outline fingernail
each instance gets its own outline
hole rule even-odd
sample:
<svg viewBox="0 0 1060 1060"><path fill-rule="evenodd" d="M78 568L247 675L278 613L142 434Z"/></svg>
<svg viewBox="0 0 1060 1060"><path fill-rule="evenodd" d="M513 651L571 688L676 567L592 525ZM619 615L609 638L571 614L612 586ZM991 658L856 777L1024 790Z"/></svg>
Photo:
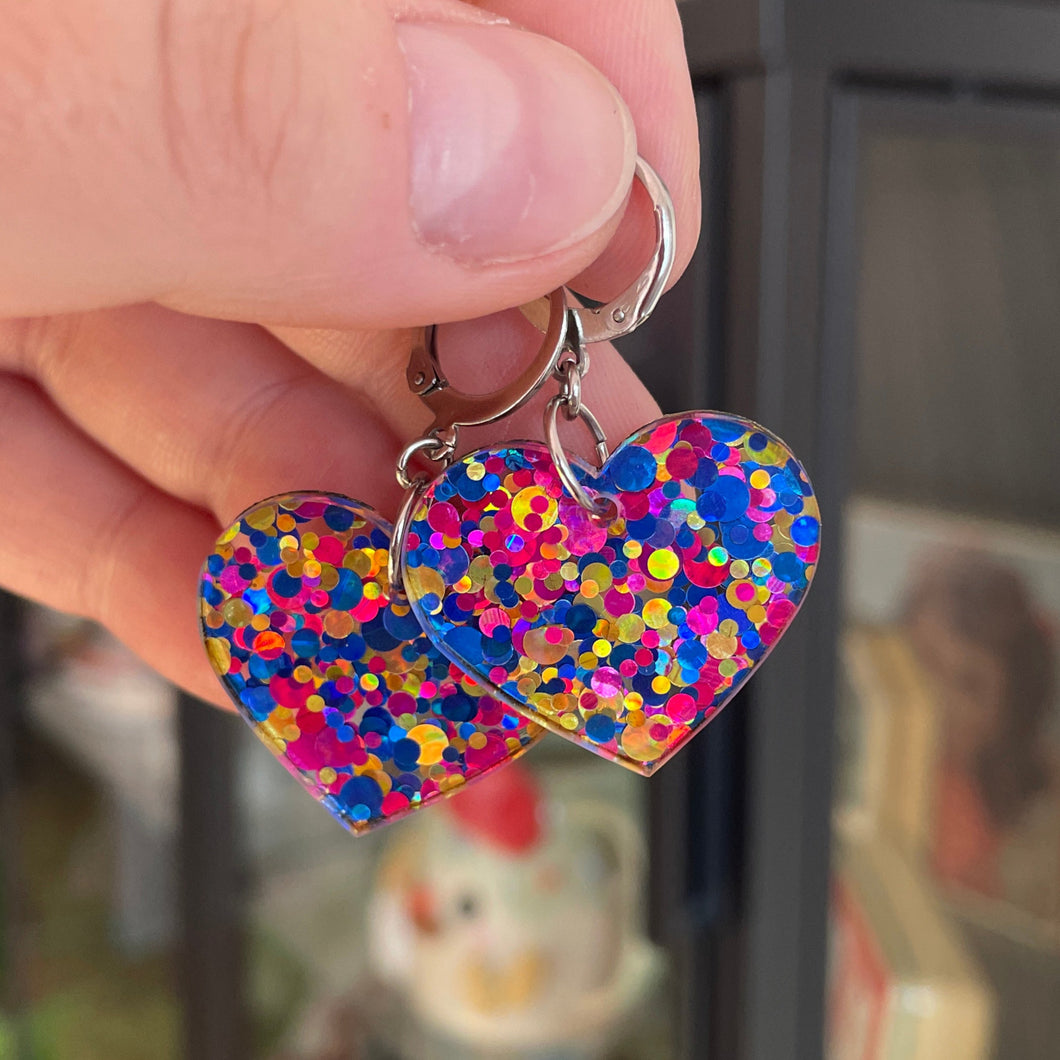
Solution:
<svg viewBox="0 0 1060 1060"><path fill-rule="evenodd" d="M580 241L608 221L624 201L634 174L635 136L629 111L609 82L575 52L551 40L507 26L402 23L396 27L407 64L409 82L412 218L419 239L430 247L469 264L516 261L551 252Z"/></svg>

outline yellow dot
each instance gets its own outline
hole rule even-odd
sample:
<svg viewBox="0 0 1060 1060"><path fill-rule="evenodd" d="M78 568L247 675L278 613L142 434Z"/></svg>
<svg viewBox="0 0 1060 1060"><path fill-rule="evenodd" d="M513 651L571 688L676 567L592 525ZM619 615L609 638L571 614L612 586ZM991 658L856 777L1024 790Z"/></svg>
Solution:
<svg viewBox="0 0 1060 1060"><path fill-rule="evenodd" d="M435 725L427 724L420 724L409 730L408 737L420 745L420 753L418 757L418 763L422 765L433 765L441 761L442 754L450 743L442 729Z"/></svg>
<svg viewBox="0 0 1060 1060"><path fill-rule="evenodd" d="M337 773L335 769L331 767L324 767L320 769L318 776L321 782L327 785L334 783L337 778Z"/></svg>
<svg viewBox="0 0 1060 1060"><path fill-rule="evenodd" d="M633 727L639 727L645 724L646 716L643 710L638 708L630 710L626 717L626 724Z"/></svg>
<svg viewBox="0 0 1060 1060"><path fill-rule="evenodd" d="M662 675L657 675L652 682L652 690L658 694L664 694L668 692L671 684L668 678Z"/></svg>
<svg viewBox="0 0 1060 1060"><path fill-rule="evenodd" d="M706 641L707 650L710 656L717 659L726 659L731 657L737 649L736 637L727 636L719 631L715 631L707 636Z"/></svg>
<svg viewBox="0 0 1060 1060"><path fill-rule="evenodd" d="M594 582L600 592L606 591L612 585L612 575L610 569L605 563L595 562L587 565L582 574L583 580Z"/></svg>
<svg viewBox="0 0 1060 1060"><path fill-rule="evenodd" d="M555 523L558 509L556 500L550 496L539 486L529 486L519 491L513 498L511 504L511 513L517 525L523 529L529 529L535 532L549 528Z"/></svg>
<svg viewBox="0 0 1060 1060"><path fill-rule="evenodd" d="M312 680L313 675L311 668L305 665L300 665L294 668L292 675L295 681L301 684L305 684Z"/></svg>
<svg viewBox="0 0 1060 1060"><path fill-rule="evenodd" d="M592 648L593 654L600 658L605 658L610 654L612 646L610 642L604 639L597 639L594 643Z"/></svg>
<svg viewBox="0 0 1060 1060"><path fill-rule="evenodd" d="M625 697L622 701L622 705L628 710L638 711L644 706L644 697L638 692L627 692ZM643 723L641 720L636 723L639 725Z"/></svg>
<svg viewBox="0 0 1060 1060"><path fill-rule="evenodd" d="M750 621L757 626L762 624L766 618L766 613L765 608L760 605L756 605L748 609L747 614Z"/></svg>
<svg viewBox="0 0 1060 1060"><path fill-rule="evenodd" d="M738 672L739 668L737 663L734 659L728 658L719 663L719 673L725 677L732 677Z"/></svg>
<svg viewBox="0 0 1060 1060"><path fill-rule="evenodd" d="M319 578L322 570L321 564L315 560L306 560L303 566L303 574L309 578Z"/></svg>
<svg viewBox="0 0 1060 1060"><path fill-rule="evenodd" d="M652 628L657 630L667 624L670 605L667 600L659 597L655 597L647 601L643 608L643 621Z"/></svg>
<svg viewBox="0 0 1060 1060"><path fill-rule="evenodd" d="M772 564L768 559L762 558L754 559L751 569L753 574L757 577L762 577L768 574L772 571Z"/></svg>
<svg viewBox="0 0 1060 1060"><path fill-rule="evenodd" d="M747 577L749 570L748 563L744 560L734 560L730 566L730 574L735 579L743 579Z"/></svg>
<svg viewBox="0 0 1060 1060"><path fill-rule="evenodd" d="M639 640L645 629L645 622L641 617L635 614L624 614L615 621L615 631L619 640L623 643L633 643Z"/></svg>
<svg viewBox="0 0 1060 1060"><path fill-rule="evenodd" d="M227 674L231 663L230 643L224 638L208 638L206 642L207 650L211 663L216 672L222 675Z"/></svg>
<svg viewBox="0 0 1060 1060"><path fill-rule="evenodd" d="M738 632L739 627L735 620L731 619L724 619L719 625L718 632L727 637L735 637Z"/></svg>
<svg viewBox="0 0 1060 1060"><path fill-rule="evenodd" d="M250 621L250 627L259 632L263 631L269 628L270 624L270 619L268 615L264 614L255 614Z"/></svg>
<svg viewBox="0 0 1060 1060"><path fill-rule="evenodd" d="M221 610L226 623L234 628L244 627L251 622L254 616L251 608L239 597L234 597L227 600L222 606Z"/></svg>
<svg viewBox="0 0 1060 1060"><path fill-rule="evenodd" d="M578 664L579 668L587 670L595 669L599 661L598 657L592 652L584 652L578 656Z"/></svg>
<svg viewBox="0 0 1060 1060"><path fill-rule="evenodd" d="M475 732L468 738L468 745L474 749L481 749L485 747L487 743L487 736L481 732Z"/></svg>
<svg viewBox="0 0 1060 1060"><path fill-rule="evenodd" d="M754 488L760 490L766 488L770 485L770 477L768 472L761 468L752 472L749 479L750 485Z"/></svg>
<svg viewBox="0 0 1060 1060"><path fill-rule="evenodd" d="M306 706L309 711L314 712L318 712L322 711L325 705L324 699L319 694L311 694L306 701Z"/></svg>
<svg viewBox="0 0 1060 1060"><path fill-rule="evenodd" d="M577 581L579 578L579 571L576 563L570 562L565 562L560 568L560 573L564 581Z"/></svg>
<svg viewBox="0 0 1060 1060"><path fill-rule="evenodd" d="M579 719L577 715L573 713L566 713L559 720L562 727L569 731L573 731L579 727Z"/></svg>
<svg viewBox="0 0 1060 1060"><path fill-rule="evenodd" d="M599 594L599 588L595 582L589 581L583 581L579 587L579 591L582 596L587 599L595 599Z"/></svg>
<svg viewBox="0 0 1060 1060"><path fill-rule="evenodd" d="M302 536L302 547L307 550L311 551L319 546L319 536L315 533L311 531L307 531Z"/></svg>
<svg viewBox="0 0 1060 1060"><path fill-rule="evenodd" d="M277 517L276 522L277 529L284 533L288 533L296 526L296 522L293 516L288 513L283 513Z"/></svg>
<svg viewBox="0 0 1060 1060"><path fill-rule="evenodd" d="M623 554L628 558L636 558L640 556L643 550L640 542L633 540L627 540L623 546Z"/></svg>
<svg viewBox="0 0 1060 1060"><path fill-rule="evenodd" d="M361 688L367 691L373 691L379 687L379 679L377 675L373 673L363 674L360 680L360 684Z"/></svg>
<svg viewBox="0 0 1060 1060"><path fill-rule="evenodd" d="M680 566L678 557L671 549L657 549L649 557L647 561L648 573L657 580L667 580L673 578Z"/></svg>
<svg viewBox="0 0 1060 1060"><path fill-rule="evenodd" d="M475 461L471 461L466 467L465 473L468 479L475 481L480 481L485 475L485 467L481 462Z"/></svg>
<svg viewBox="0 0 1060 1060"><path fill-rule="evenodd" d="M244 518L248 525L257 530L264 530L271 526L276 518L277 511L275 507L271 505L264 505L253 510L247 514Z"/></svg>

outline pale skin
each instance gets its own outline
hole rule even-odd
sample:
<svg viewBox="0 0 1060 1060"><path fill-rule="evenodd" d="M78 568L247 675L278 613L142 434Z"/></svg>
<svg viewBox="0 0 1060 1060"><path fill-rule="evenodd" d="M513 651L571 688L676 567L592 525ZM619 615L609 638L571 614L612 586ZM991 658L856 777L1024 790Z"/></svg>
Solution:
<svg viewBox="0 0 1060 1060"><path fill-rule="evenodd" d="M360 498L392 518L401 494L392 474L396 455L431 419L404 383L411 328L428 322L467 321L445 329L443 353L450 378L470 391L491 389L534 353L535 333L505 310L568 282L593 297L610 297L626 285L650 253L653 226L643 194L628 198L636 152L649 160L672 191L677 215L677 278L694 250L699 227L698 133L674 0L297 0L15 0L0 36L0 385L0 494L5 502L0 584L13 592L100 621L166 677L204 699L228 706L200 644L195 609L198 569L221 528L255 500L294 489L326 489ZM595 346L584 394L613 443L659 414L653 400L611 346ZM505 437L541 437L539 401L503 423L464 433L464 446Z"/></svg>

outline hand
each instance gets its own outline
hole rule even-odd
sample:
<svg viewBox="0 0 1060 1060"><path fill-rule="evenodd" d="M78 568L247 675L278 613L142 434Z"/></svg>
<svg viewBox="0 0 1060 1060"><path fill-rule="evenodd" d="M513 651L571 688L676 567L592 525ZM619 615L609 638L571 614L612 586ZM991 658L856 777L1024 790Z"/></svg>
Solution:
<svg viewBox="0 0 1060 1060"><path fill-rule="evenodd" d="M679 221L675 278L694 250L699 220L696 122L674 0L491 0L297 0L52 0L14 5L0 39L0 490L5 510L0 585L103 623L161 672L200 697L225 703L200 646L195 616L197 572L220 528L256 499L294 489L325 489L361 498L392 517L399 495L392 473L396 454L430 419L403 381L412 325L486 317L445 330L445 368L467 390L489 390L534 349L535 334L500 311L568 282L593 297L611 297L637 273L650 252L653 225L643 196L627 200L637 150L659 171L674 196ZM658 413L654 403L611 348L595 347L585 395L613 442ZM486 436L540 436L539 406L493 427Z"/></svg>

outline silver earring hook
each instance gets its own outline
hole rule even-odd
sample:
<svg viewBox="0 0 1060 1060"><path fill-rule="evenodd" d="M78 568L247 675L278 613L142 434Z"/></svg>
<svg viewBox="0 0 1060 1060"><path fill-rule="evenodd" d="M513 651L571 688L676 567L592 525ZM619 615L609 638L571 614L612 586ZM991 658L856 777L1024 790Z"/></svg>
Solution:
<svg viewBox="0 0 1060 1060"><path fill-rule="evenodd" d="M545 338L534 359L515 381L487 394L468 394L456 389L450 384L441 367L436 348L436 329L433 325L423 329L413 346L406 374L410 390L424 401L436 418L427 433L490 423L515 411L537 393L558 365L566 343L568 318L566 295L564 288L558 288L542 300L547 316L542 330Z"/></svg>
<svg viewBox="0 0 1060 1060"><path fill-rule="evenodd" d="M581 343L586 344L613 340L629 334L642 324L654 310L664 290L673 266L675 254L675 213L671 197L663 181L649 164L638 156L634 173L651 198L656 226L656 239L651 259L638 278L618 297L602 306L570 306L570 313L580 327ZM545 330L546 313L541 299L522 307L525 316L541 331Z"/></svg>

